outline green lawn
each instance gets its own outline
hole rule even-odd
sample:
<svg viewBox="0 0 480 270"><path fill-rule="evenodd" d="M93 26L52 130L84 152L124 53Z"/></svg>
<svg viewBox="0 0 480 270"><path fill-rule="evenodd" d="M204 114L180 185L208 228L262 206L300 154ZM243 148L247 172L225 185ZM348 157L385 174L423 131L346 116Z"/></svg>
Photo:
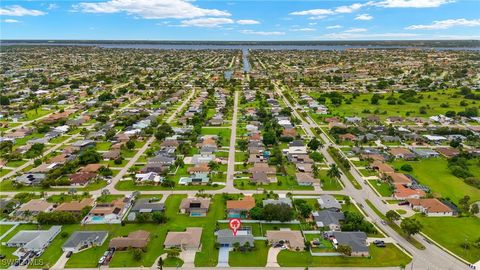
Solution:
<svg viewBox="0 0 480 270"><path fill-rule="evenodd" d="M171 189L173 188L164 187L160 185L136 185L133 180L124 180L118 182L115 187L117 190L128 191L137 191L160 190L173 190ZM173 189L174 190L214 190L223 188L224 187L219 185L217 186L212 185L200 186L190 186L176 185Z"/></svg>
<svg viewBox="0 0 480 270"><path fill-rule="evenodd" d="M459 103L464 100L462 96L452 97L452 95L457 90L450 89L448 90L443 90L432 93L418 93L419 96L423 96L419 103L406 103L402 105L387 105L388 100L385 98L380 100L378 105L372 105L370 101L373 94L369 93L363 93L354 98L350 104L343 103L337 107L331 105L328 99L327 104L332 115L349 116L355 116L364 117L372 114L378 109L381 113L386 112L386 114L381 114L380 118L386 118L393 115L406 116L408 112L410 117L416 116L425 117L441 114L445 114L448 110L459 111L463 111L464 107L459 106ZM425 114L420 114L419 109L423 106L428 107ZM439 105L443 103L447 103L450 105L447 109ZM392 94L390 93L380 94L381 96L388 97ZM318 92L312 92L312 97L320 95ZM400 93L394 93L393 96L398 97ZM346 98L350 98L352 95L345 95ZM365 108L371 111L369 112L364 112ZM467 102L471 104L467 107L472 107L471 102Z"/></svg>
<svg viewBox="0 0 480 270"><path fill-rule="evenodd" d="M0 225L0 236L1 236L11 228L14 226L12 225L2 225L4 224Z"/></svg>
<svg viewBox="0 0 480 270"><path fill-rule="evenodd" d="M27 192L37 191L35 192L44 191L68 191L68 188L43 188L40 186L24 186L20 188L13 187L12 180L4 180L0 182L0 190L5 191ZM99 182L94 182L87 185L86 187L82 188L77 188L77 191L91 191L100 189L106 186L108 182L104 181L97 181Z"/></svg>
<svg viewBox="0 0 480 270"><path fill-rule="evenodd" d="M52 112L53 111L41 108L37 108L39 109L32 109L25 112L25 115L28 121L34 120L41 117L46 115Z"/></svg>
<svg viewBox="0 0 480 270"><path fill-rule="evenodd" d="M111 146L111 142L97 142L95 147L97 151L107 151L109 150Z"/></svg>
<svg viewBox="0 0 480 270"><path fill-rule="evenodd" d="M309 252L304 251L300 252L285 250L281 251L277 257L279 265L282 267L385 267L390 266L394 267L399 266L402 264L407 265L412 259L409 257L392 244L386 244L386 248L379 248L372 245L369 247L371 258L363 257L345 257L341 256L321 257L312 257Z"/></svg>
<svg viewBox="0 0 480 270"><path fill-rule="evenodd" d="M164 267L180 267L182 266L184 262L179 258L174 258L174 257L172 258L166 258L164 261Z"/></svg>
<svg viewBox="0 0 480 270"><path fill-rule="evenodd" d="M265 246L265 241L259 240L254 241L254 250L249 252L231 251L229 254L229 265L232 267L262 267L266 265L269 246Z"/></svg>
<svg viewBox="0 0 480 270"><path fill-rule="evenodd" d="M423 225L422 233L423 232L441 245L468 261L474 263L480 260L480 248L473 246L473 242L480 238L480 219L476 217L425 217L417 214L416 217ZM469 250L460 246L466 241L471 244Z"/></svg>
<svg viewBox="0 0 480 270"><path fill-rule="evenodd" d="M204 135L217 135L221 137L221 141L220 142L222 146L229 146L231 133L231 129L229 128L202 128L201 134Z"/></svg>
<svg viewBox="0 0 480 270"><path fill-rule="evenodd" d="M391 185L385 182L386 181L374 180L368 180L368 181L371 185L374 188L379 192L382 197L388 197L392 195L392 190Z"/></svg>
<svg viewBox="0 0 480 270"><path fill-rule="evenodd" d="M418 161L408 161L398 160L393 162L392 164L395 168L399 168L404 164L410 164L413 168L413 172L409 173L415 177L421 184L430 187L433 193L435 193L445 198L450 198L455 203L466 195L469 195L472 201L480 200L480 193L478 189L463 182L463 180L451 174L447 165L448 163L444 158L431 158L429 159L422 159Z"/></svg>

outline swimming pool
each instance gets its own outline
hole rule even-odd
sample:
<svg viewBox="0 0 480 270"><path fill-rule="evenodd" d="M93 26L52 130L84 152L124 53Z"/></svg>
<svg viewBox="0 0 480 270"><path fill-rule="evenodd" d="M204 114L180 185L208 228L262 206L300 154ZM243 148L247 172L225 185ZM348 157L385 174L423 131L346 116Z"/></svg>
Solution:
<svg viewBox="0 0 480 270"><path fill-rule="evenodd" d="M94 222L102 222L104 221L104 217L100 216L93 216L92 218L91 216L91 221Z"/></svg>

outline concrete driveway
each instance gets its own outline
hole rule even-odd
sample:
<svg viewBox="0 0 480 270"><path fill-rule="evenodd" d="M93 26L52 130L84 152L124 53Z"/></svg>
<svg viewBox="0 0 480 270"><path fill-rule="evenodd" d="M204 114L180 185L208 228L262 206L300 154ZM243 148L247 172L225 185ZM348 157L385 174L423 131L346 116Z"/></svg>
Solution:
<svg viewBox="0 0 480 270"><path fill-rule="evenodd" d="M183 263L183 267L195 267L194 264L195 256L197 251L195 250L182 250L180 253L179 258L183 260L184 264Z"/></svg>
<svg viewBox="0 0 480 270"><path fill-rule="evenodd" d="M268 250L267 262L266 267L280 267L278 263L277 262L277 258L278 254L281 250L280 248L276 248L270 247L269 252Z"/></svg>
<svg viewBox="0 0 480 270"><path fill-rule="evenodd" d="M67 261L68 261L68 257L67 259L66 256L68 252L64 252L52 268L53 269L64 269L64 267Z"/></svg>
<svg viewBox="0 0 480 270"><path fill-rule="evenodd" d="M230 248L228 247L220 247L219 252L218 262L217 267L229 267L229 256Z"/></svg>

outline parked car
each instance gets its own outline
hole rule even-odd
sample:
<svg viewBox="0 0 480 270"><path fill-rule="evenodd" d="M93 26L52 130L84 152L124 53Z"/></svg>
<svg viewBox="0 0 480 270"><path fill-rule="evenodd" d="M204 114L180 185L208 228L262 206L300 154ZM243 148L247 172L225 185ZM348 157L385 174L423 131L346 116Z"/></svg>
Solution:
<svg viewBox="0 0 480 270"><path fill-rule="evenodd" d="M70 251L66 254L66 258L70 258L73 253L74 252Z"/></svg>

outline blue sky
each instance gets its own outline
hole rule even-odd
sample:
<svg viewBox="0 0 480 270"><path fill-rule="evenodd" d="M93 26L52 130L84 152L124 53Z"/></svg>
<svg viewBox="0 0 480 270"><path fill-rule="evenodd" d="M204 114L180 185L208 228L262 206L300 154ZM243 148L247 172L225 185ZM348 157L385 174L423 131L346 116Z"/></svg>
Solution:
<svg viewBox="0 0 480 270"><path fill-rule="evenodd" d="M167 0L96 0L74 1L16 1L2 0L0 4L0 38L5 39L79 39L172 40L364 40L419 39L480 39L480 0L392 0L346 1L319 0L301 1L274 0L256 1L242 0L234 1L212 0L205 1Z"/></svg>

